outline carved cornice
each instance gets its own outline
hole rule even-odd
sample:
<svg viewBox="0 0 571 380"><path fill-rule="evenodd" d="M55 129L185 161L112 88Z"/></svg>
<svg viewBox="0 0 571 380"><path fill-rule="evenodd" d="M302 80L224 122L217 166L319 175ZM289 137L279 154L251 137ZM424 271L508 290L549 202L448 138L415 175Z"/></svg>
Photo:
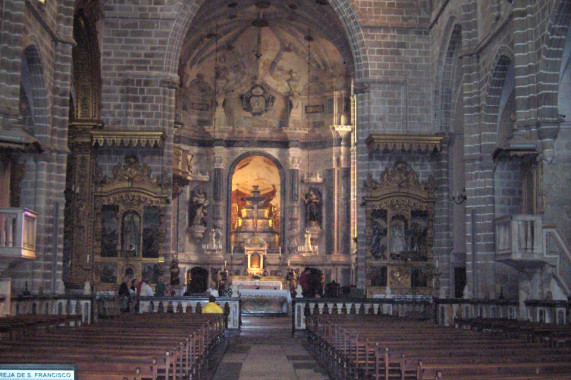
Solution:
<svg viewBox="0 0 571 380"><path fill-rule="evenodd" d="M365 199L369 201L376 200L389 196L399 196L399 193L408 193L411 197L414 193L419 199L432 198L435 190L435 182L432 176L425 182L420 181L417 174L409 164L403 161L397 161L392 169L387 168L381 173L379 181L373 179L369 172L368 178L364 181L363 187L366 193Z"/></svg>
<svg viewBox="0 0 571 380"><path fill-rule="evenodd" d="M165 190L171 187L170 182L165 180L165 175L154 178L151 175L151 170L149 166L144 163L139 162L138 158L132 154L125 157L125 164L118 163L113 169L113 177L109 178L102 175L100 170L95 173L96 182L99 188L99 193L106 193L118 191L129 191L136 187L141 191L145 191L156 196L162 196Z"/></svg>
<svg viewBox="0 0 571 380"><path fill-rule="evenodd" d="M371 134L366 140L369 153L375 151L392 150L394 149L404 151L418 151L430 153L433 152L440 152L442 143L444 136L440 135L406 135L388 134L384 135L378 134Z"/></svg>
<svg viewBox="0 0 571 380"><path fill-rule="evenodd" d="M193 179L192 166L192 162L194 157L192 153L188 150L182 148L178 146L173 146L173 174L189 181Z"/></svg>
<svg viewBox="0 0 571 380"><path fill-rule="evenodd" d="M97 130L91 132L93 145L106 146L118 146L122 144L126 146L141 147L149 146L150 147L162 147L166 136L164 132L152 132L130 131Z"/></svg>

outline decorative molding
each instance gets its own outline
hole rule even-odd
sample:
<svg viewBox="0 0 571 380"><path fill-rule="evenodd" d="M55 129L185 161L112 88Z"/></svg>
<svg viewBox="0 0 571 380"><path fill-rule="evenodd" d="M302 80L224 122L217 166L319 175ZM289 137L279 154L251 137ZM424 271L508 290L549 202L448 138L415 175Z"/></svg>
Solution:
<svg viewBox="0 0 571 380"><path fill-rule="evenodd" d="M162 147L167 134L163 132L120 131L116 130L96 130L91 132L92 138L92 144L102 146L106 145L109 146L120 146L121 144L134 147L138 146L143 147L147 146L151 147Z"/></svg>
<svg viewBox="0 0 571 380"><path fill-rule="evenodd" d="M272 108L275 98L274 96L268 93L262 85L256 84L249 89L245 94L240 95L243 110L250 113L254 116L258 116L263 114L267 112Z"/></svg>
<svg viewBox="0 0 571 380"><path fill-rule="evenodd" d="M403 161L397 161L392 169L387 168L381 173L379 181L374 180L370 173L364 182L363 187L366 193L366 199L370 201L378 198L382 198L386 195L395 195L402 192L411 193L418 193L422 199L428 197L432 198L434 193L436 184L432 176L425 182L420 181L417 174L409 164Z"/></svg>
<svg viewBox="0 0 571 380"><path fill-rule="evenodd" d="M418 151L430 153L433 152L440 152L444 135L406 135L388 134L384 135L378 134L371 134L366 140L369 153L379 150L393 150L393 149L405 151Z"/></svg>
<svg viewBox="0 0 571 380"><path fill-rule="evenodd" d="M178 146L173 146L173 174L181 177L187 180L192 180L193 174L192 168L192 164L194 156L188 149L184 149Z"/></svg>

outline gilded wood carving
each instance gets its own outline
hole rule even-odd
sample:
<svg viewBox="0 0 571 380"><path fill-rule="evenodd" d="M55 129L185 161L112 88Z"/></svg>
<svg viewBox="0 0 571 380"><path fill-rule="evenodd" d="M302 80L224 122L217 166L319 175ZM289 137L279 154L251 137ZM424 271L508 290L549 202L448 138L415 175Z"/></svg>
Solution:
<svg viewBox="0 0 571 380"><path fill-rule="evenodd" d="M367 268L368 294L392 292L394 294L431 294L433 223L433 215L435 183L431 176L427 181L421 181L412 167L404 161L397 161L392 168L386 168L381 174L379 180L374 180L370 175L364 183L366 216Z"/></svg>
<svg viewBox="0 0 571 380"><path fill-rule="evenodd" d="M150 167L140 161L133 155L126 155L125 163L114 166L112 178L100 177L95 195L94 268L94 279L97 290L113 290L124 277L144 278L151 282L156 281L163 270L162 263L164 263L165 213L168 191L165 181L160 177L153 178Z"/></svg>

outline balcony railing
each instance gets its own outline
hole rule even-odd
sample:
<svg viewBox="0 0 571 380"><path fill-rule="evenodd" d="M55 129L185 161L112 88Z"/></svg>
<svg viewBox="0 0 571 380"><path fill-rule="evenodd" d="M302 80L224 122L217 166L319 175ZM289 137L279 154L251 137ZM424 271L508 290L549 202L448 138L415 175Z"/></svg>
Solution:
<svg viewBox="0 0 571 380"><path fill-rule="evenodd" d="M544 255L543 240L543 227L541 215L513 215L496 219L496 259L527 260L541 259Z"/></svg>
<svg viewBox="0 0 571 380"><path fill-rule="evenodd" d="M0 257L4 259L9 258L15 259L19 258L36 259L36 240L37 218L37 213L31 210L23 208L0 208Z"/></svg>

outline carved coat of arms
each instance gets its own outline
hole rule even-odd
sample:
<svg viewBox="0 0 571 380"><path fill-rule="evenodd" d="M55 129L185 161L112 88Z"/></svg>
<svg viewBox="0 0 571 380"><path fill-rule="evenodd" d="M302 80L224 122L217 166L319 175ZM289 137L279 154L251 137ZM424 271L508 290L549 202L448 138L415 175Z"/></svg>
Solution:
<svg viewBox="0 0 571 380"><path fill-rule="evenodd" d="M272 107L275 99L275 97L271 95L265 90L263 86L256 84L249 89L245 94L240 95L243 110L250 113L254 116L258 116L269 111Z"/></svg>

